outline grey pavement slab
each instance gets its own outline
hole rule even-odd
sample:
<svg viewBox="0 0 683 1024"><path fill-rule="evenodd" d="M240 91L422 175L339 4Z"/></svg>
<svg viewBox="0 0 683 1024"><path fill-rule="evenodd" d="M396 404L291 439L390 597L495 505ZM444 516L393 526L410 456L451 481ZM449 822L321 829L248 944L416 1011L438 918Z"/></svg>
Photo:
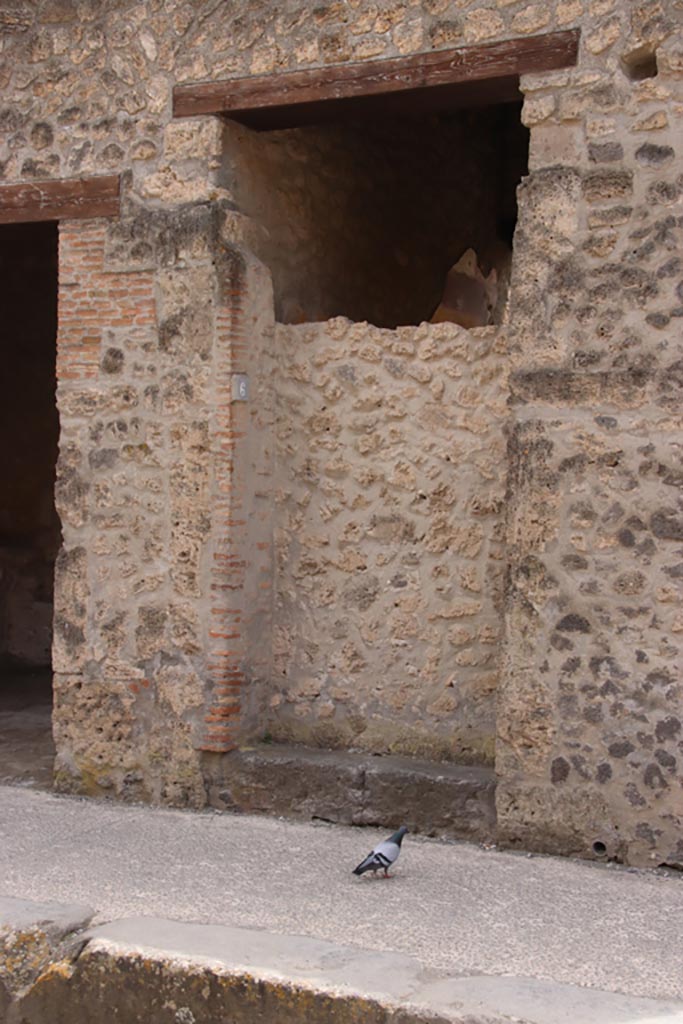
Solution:
<svg viewBox="0 0 683 1024"><path fill-rule="evenodd" d="M97 908L94 924L130 917L149 917L250 928L282 935L296 935L372 951L410 956L422 969L465 979L487 975L494 994L518 982L516 999L547 1000L545 984L593 989L641 999L683 1001L683 879L671 873L637 871L548 857L532 857L408 836L392 880L353 877L351 870L384 832L319 823L305 824L260 817L194 813L69 799L35 791L0 786L0 891L11 897L87 904Z"/></svg>
<svg viewBox="0 0 683 1024"><path fill-rule="evenodd" d="M11 897L0 894L0 930L7 929L22 931L37 927L50 937L59 938L66 934L86 927L93 917L92 907L78 904L65 904L52 901L46 902L37 902L24 899Z"/></svg>

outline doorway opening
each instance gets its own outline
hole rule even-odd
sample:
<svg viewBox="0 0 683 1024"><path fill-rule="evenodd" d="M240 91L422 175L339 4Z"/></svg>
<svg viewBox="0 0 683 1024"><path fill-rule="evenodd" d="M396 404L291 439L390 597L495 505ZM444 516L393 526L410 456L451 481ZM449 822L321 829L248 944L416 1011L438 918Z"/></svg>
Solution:
<svg viewBox="0 0 683 1024"><path fill-rule="evenodd" d="M30 785L51 785L54 754L51 732L52 689L51 662L54 565L61 541L60 523L55 509L54 492L59 430L56 402L56 370L58 231L56 222L0 225L0 307L3 311L2 396L0 403L0 477L3 486L0 507L0 781Z"/></svg>
<svg viewBox="0 0 683 1024"><path fill-rule="evenodd" d="M522 122L518 89L487 101L434 109L355 108L352 116L280 127L225 122L222 181L237 207L226 226L271 274L276 322L264 408L273 407L273 533L278 547L273 585L273 670L264 688L260 722L275 741L489 765L493 760L502 599L504 477L505 368L494 327L505 319L517 214L517 186L528 171L529 133ZM473 257L466 277L479 285L493 277L501 289L487 309L485 288L475 288L474 323L438 315L448 279L469 252ZM470 621L461 628L442 616L444 594L451 596ZM445 321L483 332L468 336L452 331ZM430 346L429 366L419 354L418 336Z"/></svg>

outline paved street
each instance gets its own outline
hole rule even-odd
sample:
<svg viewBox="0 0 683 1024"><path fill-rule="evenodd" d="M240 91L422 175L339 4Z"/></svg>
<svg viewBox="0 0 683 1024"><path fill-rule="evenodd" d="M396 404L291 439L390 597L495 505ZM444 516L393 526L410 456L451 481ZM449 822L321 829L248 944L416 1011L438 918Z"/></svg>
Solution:
<svg viewBox="0 0 683 1024"><path fill-rule="evenodd" d="M88 904L96 909L96 923L137 916L246 927L327 940L336 944L411 955L425 968L450 975L481 973L581 986L652 999L683 1000L683 878L669 872L650 873L547 857L531 857L407 836L393 880L353 877L351 869L384 833L323 824L302 824L257 817L203 814L83 801L20 788L0 787L0 892L10 897Z"/></svg>

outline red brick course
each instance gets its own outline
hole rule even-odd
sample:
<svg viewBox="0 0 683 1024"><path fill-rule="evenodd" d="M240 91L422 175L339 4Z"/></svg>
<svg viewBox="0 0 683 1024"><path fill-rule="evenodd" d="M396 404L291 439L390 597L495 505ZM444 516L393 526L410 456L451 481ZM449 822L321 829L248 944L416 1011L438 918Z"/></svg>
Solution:
<svg viewBox="0 0 683 1024"><path fill-rule="evenodd" d="M155 324L154 281L151 272L126 272L106 270L104 266L104 250L107 219L61 221L59 227L59 278L57 360L57 376L59 381L92 379L98 376L102 332L110 327L143 327Z"/></svg>
<svg viewBox="0 0 683 1024"><path fill-rule="evenodd" d="M243 693L245 686L243 628L243 590L247 563L244 556L245 519L241 518L243 486L236 473L236 443L245 436L247 411L246 404L232 402L232 374L246 370L242 362L246 350L244 321L245 275L236 259L230 264L229 280L225 281L215 322L215 365L214 390L216 405L214 412L212 434L214 457L214 497L212 510L214 518L213 553L210 571L211 614L207 640L208 650L207 667L213 690L213 699L205 719L205 736L201 748L206 751L222 753L236 748Z"/></svg>

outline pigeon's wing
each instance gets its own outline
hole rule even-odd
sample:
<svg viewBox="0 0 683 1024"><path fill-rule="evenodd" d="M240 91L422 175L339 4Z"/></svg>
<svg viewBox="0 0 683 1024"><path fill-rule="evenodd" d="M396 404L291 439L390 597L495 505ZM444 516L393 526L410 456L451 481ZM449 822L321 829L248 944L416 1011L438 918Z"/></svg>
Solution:
<svg viewBox="0 0 683 1024"><path fill-rule="evenodd" d="M359 875L369 870L376 870L381 868L381 863L375 859L375 852L371 851L365 859L355 868L353 873Z"/></svg>
<svg viewBox="0 0 683 1024"><path fill-rule="evenodd" d="M386 840L381 843L374 849L373 853L374 857L380 860L382 867L388 867L395 862L398 857L400 852L400 848L396 843Z"/></svg>
<svg viewBox="0 0 683 1024"><path fill-rule="evenodd" d="M360 864L354 869L354 873L359 875L369 870L387 870L394 863L398 856L400 849L397 844L386 840L376 846Z"/></svg>

